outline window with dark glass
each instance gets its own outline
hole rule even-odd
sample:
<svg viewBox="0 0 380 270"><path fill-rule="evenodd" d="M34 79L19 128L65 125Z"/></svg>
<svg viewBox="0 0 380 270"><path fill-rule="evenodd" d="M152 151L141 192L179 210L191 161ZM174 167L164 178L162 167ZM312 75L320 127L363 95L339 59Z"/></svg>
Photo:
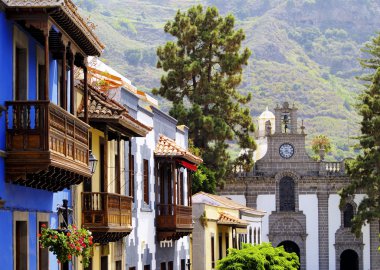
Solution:
<svg viewBox="0 0 380 270"><path fill-rule="evenodd" d="M181 270L186 270L186 260L185 259L181 259Z"/></svg>
<svg viewBox="0 0 380 270"><path fill-rule="evenodd" d="M223 258L222 247L222 233L219 233L218 242L219 255L219 259L222 259Z"/></svg>
<svg viewBox="0 0 380 270"><path fill-rule="evenodd" d="M161 262L160 266L160 270L166 270L166 262Z"/></svg>
<svg viewBox="0 0 380 270"><path fill-rule="evenodd" d="M22 48L17 46L15 52L16 52L15 57L15 100L27 100L27 65L27 50L26 48Z"/></svg>
<svg viewBox="0 0 380 270"><path fill-rule="evenodd" d="M261 241L261 237L260 228L258 228L258 243L259 245Z"/></svg>
<svg viewBox="0 0 380 270"><path fill-rule="evenodd" d="M150 270L150 265L144 265L144 270Z"/></svg>
<svg viewBox="0 0 380 270"><path fill-rule="evenodd" d="M108 256L101 256L101 263L100 267L101 265L100 269L103 270L108 270Z"/></svg>
<svg viewBox="0 0 380 270"><path fill-rule="evenodd" d="M280 200L280 211L295 211L295 187L293 179L290 177L285 177L280 180L279 194Z"/></svg>
<svg viewBox="0 0 380 270"><path fill-rule="evenodd" d="M104 171L105 163L105 143L103 139L101 139L100 142L100 153L98 165L100 170L100 190L101 192L105 192L105 169Z"/></svg>
<svg viewBox="0 0 380 270"><path fill-rule="evenodd" d="M350 228L352 225L352 220L354 216L354 209L352 205L353 204L347 203L344 208L343 213L343 224L345 228Z"/></svg>
<svg viewBox="0 0 380 270"><path fill-rule="evenodd" d="M178 194L179 192L178 196L179 200L178 200L180 205L184 205L185 201L184 194L184 175L182 171L179 172L178 189Z"/></svg>
<svg viewBox="0 0 380 270"><path fill-rule="evenodd" d="M229 237L228 233L226 233L225 240L226 251L226 255L228 255L229 243Z"/></svg>
<svg viewBox="0 0 380 270"><path fill-rule="evenodd" d="M115 270L122 270L122 261L119 260L115 262Z"/></svg>
<svg viewBox="0 0 380 270"><path fill-rule="evenodd" d="M28 237L27 232L27 222L25 221L16 221L15 236L15 267L16 270L27 270L28 251L27 240Z"/></svg>
<svg viewBox="0 0 380 270"><path fill-rule="evenodd" d="M214 269L215 267L215 241L214 236L211 236L211 268Z"/></svg>
<svg viewBox="0 0 380 270"><path fill-rule="evenodd" d="M249 243L253 244L251 243L253 243L252 240L252 229L250 226L249 231Z"/></svg>
<svg viewBox="0 0 380 270"><path fill-rule="evenodd" d="M143 162L143 168L144 192L144 202L147 204L149 204L149 164L148 160L144 159Z"/></svg>
<svg viewBox="0 0 380 270"><path fill-rule="evenodd" d="M132 198L133 196L133 200L135 199L135 195L134 191L135 185L135 168L134 159L134 155L132 155L130 156L129 167L129 176L130 174L129 181L129 194Z"/></svg>
<svg viewBox="0 0 380 270"><path fill-rule="evenodd" d="M173 270L173 261L169 261L168 264L168 270Z"/></svg>
<svg viewBox="0 0 380 270"><path fill-rule="evenodd" d="M39 100L43 100L44 99L45 89L45 65L41 64L38 64L38 68L37 72L38 80L37 85L38 89L37 91Z"/></svg>
<svg viewBox="0 0 380 270"><path fill-rule="evenodd" d="M118 140L116 140L114 146L114 154L115 152L114 161L115 167L114 167L115 189L115 193L120 194L121 192L121 186L120 167L120 154L119 156L120 148L120 141Z"/></svg>

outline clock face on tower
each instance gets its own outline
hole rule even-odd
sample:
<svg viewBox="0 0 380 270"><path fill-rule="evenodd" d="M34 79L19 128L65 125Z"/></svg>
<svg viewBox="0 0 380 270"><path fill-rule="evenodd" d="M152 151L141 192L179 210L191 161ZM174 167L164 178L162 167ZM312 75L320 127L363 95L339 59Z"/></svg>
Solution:
<svg viewBox="0 0 380 270"><path fill-rule="evenodd" d="M291 158L293 156L294 152L294 148L291 144L287 143L285 143L281 145L279 149L279 153L282 158Z"/></svg>

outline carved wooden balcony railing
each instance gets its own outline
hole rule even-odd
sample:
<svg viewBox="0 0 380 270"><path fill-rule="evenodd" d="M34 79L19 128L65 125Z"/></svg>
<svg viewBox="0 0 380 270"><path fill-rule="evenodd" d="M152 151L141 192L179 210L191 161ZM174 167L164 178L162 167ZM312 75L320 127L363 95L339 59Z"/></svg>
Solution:
<svg viewBox="0 0 380 270"><path fill-rule="evenodd" d="M131 214L132 206L132 197L117 194L101 192L82 192L82 225L92 231L94 239L94 242L103 243L114 242L129 234L132 230L132 218Z"/></svg>
<svg viewBox="0 0 380 270"><path fill-rule="evenodd" d="M26 186L36 188L52 191L58 191L69 187L74 184L78 184L91 177L88 162L89 143L88 139L89 131L89 126L63 109L48 101L13 101L11 102L6 102L6 146L7 156L5 161L6 167L6 177L7 181Z"/></svg>
<svg viewBox="0 0 380 270"><path fill-rule="evenodd" d="M183 236L188 235L192 232L193 227L192 218L192 207L190 206L175 205L169 204L158 204L157 207L157 222L158 240L176 240Z"/></svg>

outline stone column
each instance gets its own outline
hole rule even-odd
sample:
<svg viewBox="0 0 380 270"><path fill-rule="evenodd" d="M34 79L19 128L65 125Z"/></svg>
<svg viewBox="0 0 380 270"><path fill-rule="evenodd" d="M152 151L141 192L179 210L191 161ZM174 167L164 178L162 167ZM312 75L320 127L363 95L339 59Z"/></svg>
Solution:
<svg viewBox="0 0 380 270"><path fill-rule="evenodd" d="M255 192L256 193L247 192L246 197L246 206L252 208L256 209L257 207L257 193Z"/></svg>
<svg viewBox="0 0 380 270"><path fill-rule="evenodd" d="M297 134L297 109L293 107L293 108L290 112L290 126L291 124L290 129L290 133L295 134Z"/></svg>
<svg viewBox="0 0 380 270"><path fill-rule="evenodd" d="M275 133L282 133L281 124L282 119L281 110L279 107L276 107L275 110Z"/></svg>
<svg viewBox="0 0 380 270"><path fill-rule="evenodd" d="M318 227L319 259L319 270L329 270L329 238L328 215L328 204L329 194L326 192L317 192L318 204Z"/></svg>
<svg viewBox="0 0 380 270"><path fill-rule="evenodd" d="M378 250L379 245L380 247L379 234L379 229L380 223L379 225L379 220L376 220L370 223L370 261L371 269L377 269L380 265L380 254Z"/></svg>

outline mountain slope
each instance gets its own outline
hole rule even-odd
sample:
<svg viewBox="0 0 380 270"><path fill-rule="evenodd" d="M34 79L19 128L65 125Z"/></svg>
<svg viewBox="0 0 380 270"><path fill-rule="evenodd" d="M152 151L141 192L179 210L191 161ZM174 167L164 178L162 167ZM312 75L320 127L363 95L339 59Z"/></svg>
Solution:
<svg viewBox="0 0 380 270"><path fill-rule="evenodd" d="M104 60L131 79L135 85L147 91L159 85L161 71L155 68L156 58L155 49L171 38L162 30L165 22L173 18L178 9L184 10L193 4L214 5L224 14L231 13L235 15L238 27L243 28L246 34L246 40L244 44L252 50L250 61L244 72L244 79L240 90L245 93L250 92L254 95L250 105L252 115L256 116L268 106L272 108L286 100L294 102L299 109L299 117L303 119L310 139L317 134L324 134L330 137L335 145L334 154L335 158L342 158L353 154L353 149L348 146L354 142L350 137L358 134L358 117L354 110L355 97L362 87L354 77L363 73L356 59L363 56L359 49L380 29L380 3L375 0L213 0L206 1L175 0L83 0L76 2L87 16L98 26L96 30L107 47L103 55Z"/></svg>

